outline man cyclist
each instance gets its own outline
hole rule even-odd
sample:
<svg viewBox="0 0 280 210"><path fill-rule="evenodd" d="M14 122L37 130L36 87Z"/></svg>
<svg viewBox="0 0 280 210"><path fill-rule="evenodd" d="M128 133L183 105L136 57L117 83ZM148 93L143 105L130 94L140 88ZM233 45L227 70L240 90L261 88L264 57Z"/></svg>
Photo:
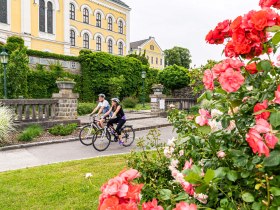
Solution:
<svg viewBox="0 0 280 210"><path fill-rule="evenodd" d="M99 102L96 108L91 112L90 116L92 116L97 112L98 117L99 116L103 115L109 111L110 110L110 106L109 102L105 99L105 94L101 94L97 95L99 96L98 100ZM103 128L104 127L103 124L105 121L106 120L102 118L99 122L99 126Z"/></svg>

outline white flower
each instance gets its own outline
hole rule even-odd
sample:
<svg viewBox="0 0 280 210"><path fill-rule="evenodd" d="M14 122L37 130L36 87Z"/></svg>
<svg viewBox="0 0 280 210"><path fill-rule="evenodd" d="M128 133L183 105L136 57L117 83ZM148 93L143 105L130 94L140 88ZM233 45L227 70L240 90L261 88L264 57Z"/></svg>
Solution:
<svg viewBox="0 0 280 210"><path fill-rule="evenodd" d="M221 111L216 109L212 109L211 111L211 115L213 118L223 115L223 111L222 113Z"/></svg>
<svg viewBox="0 0 280 210"><path fill-rule="evenodd" d="M209 122L208 123L211 128L211 131L214 132L215 132L222 129L222 125L221 122L217 122L216 120L209 120Z"/></svg>
<svg viewBox="0 0 280 210"><path fill-rule="evenodd" d="M246 86L246 88L248 91L252 91L253 90L253 86Z"/></svg>
<svg viewBox="0 0 280 210"><path fill-rule="evenodd" d="M184 155L184 151L182 149L181 151L180 149L179 154L180 157Z"/></svg>
<svg viewBox="0 0 280 210"><path fill-rule="evenodd" d="M204 194L201 193L199 194L194 193L194 198L201 202L201 203L206 204L207 202L208 196Z"/></svg>
<svg viewBox="0 0 280 210"><path fill-rule="evenodd" d="M86 180L87 179L93 176L92 173L86 173L85 176Z"/></svg>
<svg viewBox="0 0 280 210"><path fill-rule="evenodd" d="M217 153L217 157L222 159L226 156L225 152L221 151L220 151L218 152Z"/></svg>
<svg viewBox="0 0 280 210"><path fill-rule="evenodd" d="M231 131L235 128L236 128L236 125L234 120L231 120L229 125L227 129L226 127L226 130Z"/></svg>
<svg viewBox="0 0 280 210"><path fill-rule="evenodd" d="M178 166L179 161L178 160L174 160L174 158L171 162L171 166L175 168L179 167Z"/></svg>

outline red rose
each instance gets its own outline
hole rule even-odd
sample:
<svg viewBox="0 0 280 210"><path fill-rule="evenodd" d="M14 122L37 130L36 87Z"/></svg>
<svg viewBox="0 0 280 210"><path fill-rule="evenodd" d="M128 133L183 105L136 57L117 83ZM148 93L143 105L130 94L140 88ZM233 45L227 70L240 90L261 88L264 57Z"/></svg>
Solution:
<svg viewBox="0 0 280 210"><path fill-rule="evenodd" d="M247 71L251 74L255 74L258 73L257 66L255 62L251 63L245 67L246 71Z"/></svg>
<svg viewBox="0 0 280 210"><path fill-rule="evenodd" d="M266 27L268 26L268 15L267 11L263 10L261 10L257 12L252 15L251 20L254 25L255 29L261 31Z"/></svg>
<svg viewBox="0 0 280 210"><path fill-rule="evenodd" d="M262 102L264 103L257 103L254 107L254 113L256 113L260 111L265 110L268 108L268 101L266 100L264 101ZM270 112L263 112L255 116L256 119L263 119L267 120L270 116Z"/></svg>

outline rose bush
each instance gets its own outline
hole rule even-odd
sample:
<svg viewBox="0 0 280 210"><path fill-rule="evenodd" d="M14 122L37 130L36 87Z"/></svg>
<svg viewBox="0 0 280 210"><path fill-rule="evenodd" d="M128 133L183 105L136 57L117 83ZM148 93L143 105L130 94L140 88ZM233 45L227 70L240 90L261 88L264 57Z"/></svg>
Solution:
<svg viewBox="0 0 280 210"><path fill-rule="evenodd" d="M178 138L169 140L162 150L158 148L150 160L148 155L143 158L139 154L131 157L129 166L137 169L146 178L137 180L143 184L141 203L143 208L158 209L230 209L277 210L280 206L280 146L279 142L280 134L280 70L271 59L273 53L276 54L280 41L280 17L274 9L279 7L279 0L261 0L259 4L263 8L258 11L251 11L233 20L226 20L220 23L206 35L206 41L211 44L225 44L224 52L227 58L201 73L203 74L203 82L206 90L197 101L202 102L198 115L191 115L179 110L171 110L168 117L178 133ZM145 159L145 163L141 166L141 160ZM162 153L166 157L161 157Z"/></svg>

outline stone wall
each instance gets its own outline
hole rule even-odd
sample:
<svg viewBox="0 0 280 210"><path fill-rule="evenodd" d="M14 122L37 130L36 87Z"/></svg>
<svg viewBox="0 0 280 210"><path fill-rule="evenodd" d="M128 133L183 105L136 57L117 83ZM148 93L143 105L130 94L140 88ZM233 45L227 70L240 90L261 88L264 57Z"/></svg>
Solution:
<svg viewBox="0 0 280 210"><path fill-rule="evenodd" d="M197 98L197 96L193 94L192 88L191 87L187 87L185 88L179 89L174 91L173 93L173 97L176 98Z"/></svg>
<svg viewBox="0 0 280 210"><path fill-rule="evenodd" d="M66 71L70 73L76 74L80 74L81 66L79 62L75 61L67 61L55 59L49 58L42 58L33 56L29 56L29 65L31 68L35 68L37 64L39 64L47 67L51 65L51 64L55 64L59 63L63 68Z"/></svg>

